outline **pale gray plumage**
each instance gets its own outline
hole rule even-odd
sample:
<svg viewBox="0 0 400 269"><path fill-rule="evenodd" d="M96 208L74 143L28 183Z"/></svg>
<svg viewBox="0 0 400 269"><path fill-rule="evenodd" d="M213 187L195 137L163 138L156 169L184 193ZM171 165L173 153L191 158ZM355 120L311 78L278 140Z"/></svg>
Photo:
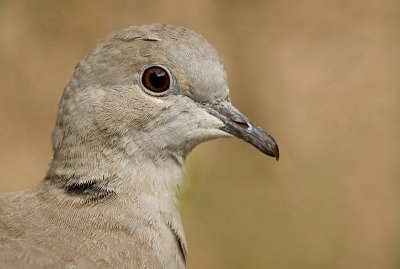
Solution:
<svg viewBox="0 0 400 269"><path fill-rule="evenodd" d="M237 136L249 142L265 153L278 158L278 148L273 138L253 124L230 104L227 80L223 66L216 51L200 36L185 28L167 25L156 24L129 28L111 34L84 58L78 65L61 98L53 140L54 155L44 181L34 189L19 193L1 194L0 199L0 268L184 268L187 252L185 239L179 214L178 191L183 178L184 160L193 147L204 141L220 137ZM171 77L170 87L160 94L149 91L143 83L143 71L152 66L159 66L167 70Z"/></svg>

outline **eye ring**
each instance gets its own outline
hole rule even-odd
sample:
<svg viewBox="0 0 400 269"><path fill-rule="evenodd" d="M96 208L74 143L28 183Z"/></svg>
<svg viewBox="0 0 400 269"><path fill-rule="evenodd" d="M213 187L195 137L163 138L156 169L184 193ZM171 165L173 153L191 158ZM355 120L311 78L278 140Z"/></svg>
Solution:
<svg viewBox="0 0 400 269"><path fill-rule="evenodd" d="M171 80L170 72L165 68L161 66L155 65L149 67L145 69L142 75L142 83L145 88L150 91L154 93L160 93L164 92L170 88Z"/></svg>

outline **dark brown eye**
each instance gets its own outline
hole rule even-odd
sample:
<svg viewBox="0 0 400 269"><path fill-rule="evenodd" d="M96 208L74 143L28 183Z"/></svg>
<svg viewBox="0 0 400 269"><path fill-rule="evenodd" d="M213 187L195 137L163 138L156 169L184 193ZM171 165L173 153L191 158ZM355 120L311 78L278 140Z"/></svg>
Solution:
<svg viewBox="0 0 400 269"><path fill-rule="evenodd" d="M142 82L145 87L149 90L153 92L160 93L165 91L169 89L170 83L170 79L169 74L164 68L157 66L153 66L148 68L144 71L142 78Z"/></svg>

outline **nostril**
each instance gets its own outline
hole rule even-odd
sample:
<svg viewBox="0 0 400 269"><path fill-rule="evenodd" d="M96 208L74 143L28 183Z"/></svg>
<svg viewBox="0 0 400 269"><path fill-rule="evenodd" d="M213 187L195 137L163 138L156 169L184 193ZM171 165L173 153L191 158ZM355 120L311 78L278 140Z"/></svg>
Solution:
<svg viewBox="0 0 400 269"><path fill-rule="evenodd" d="M242 128L244 129L248 129L250 127L247 122L240 120L236 120L232 119L232 121Z"/></svg>
<svg viewBox="0 0 400 269"><path fill-rule="evenodd" d="M230 121L236 125L237 125L243 129L245 130L249 130L251 127L248 120L239 112L232 109L230 109L224 106L216 106L216 110Z"/></svg>

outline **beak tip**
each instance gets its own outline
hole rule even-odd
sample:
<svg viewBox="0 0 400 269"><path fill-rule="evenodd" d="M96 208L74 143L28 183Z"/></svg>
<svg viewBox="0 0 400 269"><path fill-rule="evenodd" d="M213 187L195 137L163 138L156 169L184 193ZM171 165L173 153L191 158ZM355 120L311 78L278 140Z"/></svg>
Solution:
<svg viewBox="0 0 400 269"><path fill-rule="evenodd" d="M275 155L276 161L279 161L279 156L280 156L279 152L279 148L276 144L275 151Z"/></svg>
<svg viewBox="0 0 400 269"><path fill-rule="evenodd" d="M279 153L279 148L277 144L276 143L271 145L270 144L270 149L267 154L268 155L272 157L275 157L276 161L279 161L280 154Z"/></svg>

